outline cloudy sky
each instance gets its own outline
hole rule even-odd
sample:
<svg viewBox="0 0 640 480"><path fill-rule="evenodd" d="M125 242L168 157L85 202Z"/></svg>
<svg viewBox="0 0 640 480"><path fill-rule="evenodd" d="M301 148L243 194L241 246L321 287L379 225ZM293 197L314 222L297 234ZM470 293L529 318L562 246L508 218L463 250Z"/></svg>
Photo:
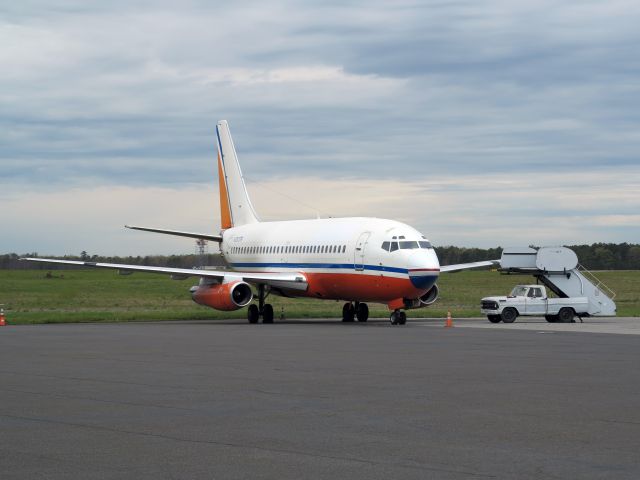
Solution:
<svg viewBox="0 0 640 480"><path fill-rule="evenodd" d="M394 218L419 228L437 245L482 246L640 241L640 3L636 1L486 1L238 2L22 1L0 5L0 253L78 254L81 250L101 254L192 253L192 241L123 230L125 223L217 233L219 226L214 138L216 120L228 119L254 204L263 220L360 215Z"/></svg>

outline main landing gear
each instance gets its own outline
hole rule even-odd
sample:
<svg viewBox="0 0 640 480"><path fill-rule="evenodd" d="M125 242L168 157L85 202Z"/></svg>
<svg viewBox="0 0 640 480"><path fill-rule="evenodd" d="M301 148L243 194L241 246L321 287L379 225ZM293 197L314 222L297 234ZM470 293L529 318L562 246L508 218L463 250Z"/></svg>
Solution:
<svg viewBox="0 0 640 480"><path fill-rule="evenodd" d="M249 306L247 314L249 323L253 324L257 324L261 315L263 324L270 324L274 323L274 312L272 304L264 304L265 300L269 292L265 292L265 288L263 284L258 287L258 305L253 304Z"/></svg>
<svg viewBox="0 0 640 480"><path fill-rule="evenodd" d="M398 309L396 309L391 313L390 318L390 323L393 325L405 325L407 320L407 317L405 312Z"/></svg>
<svg viewBox="0 0 640 480"><path fill-rule="evenodd" d="M352 302L348 302L344 304L342 312L342 322L353 322L356 318L360 322L367 322L369 315L369 309L366 303L359 302L355 302L355 306Z"/></svg>

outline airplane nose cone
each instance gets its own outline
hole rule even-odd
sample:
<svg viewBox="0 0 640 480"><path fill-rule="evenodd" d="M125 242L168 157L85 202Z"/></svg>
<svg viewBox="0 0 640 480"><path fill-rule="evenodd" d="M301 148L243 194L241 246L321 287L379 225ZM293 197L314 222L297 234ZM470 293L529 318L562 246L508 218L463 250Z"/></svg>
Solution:
<svg viewBox="0 0 640 480"><path fill-rule="evenodd" d="M423 290L429 290L436 282L438 278L440 270L440 266L434 250L420 250L412 253L409 259L409 266L408 271L409 277L414 287Z"/></svg>

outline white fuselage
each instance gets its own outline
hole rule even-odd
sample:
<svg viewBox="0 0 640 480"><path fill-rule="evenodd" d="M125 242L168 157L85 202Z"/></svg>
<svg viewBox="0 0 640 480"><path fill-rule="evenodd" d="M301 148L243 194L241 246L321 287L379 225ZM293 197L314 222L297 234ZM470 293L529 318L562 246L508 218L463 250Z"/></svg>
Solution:
<svg viewBox="0 0 640 480"><path fill-rule="evenodd" d="M267 272L295 271L305 274L310 288L305 292L279 292L284 294L319 298L388 303L395 300L419 298L431 289L437 280L439 272L439 263L435 252L428 241L420 232L405 224L391 220L357 217L256 223L230 228L224 231L221 250L225 260L231 268L244 271Z"/></svg>

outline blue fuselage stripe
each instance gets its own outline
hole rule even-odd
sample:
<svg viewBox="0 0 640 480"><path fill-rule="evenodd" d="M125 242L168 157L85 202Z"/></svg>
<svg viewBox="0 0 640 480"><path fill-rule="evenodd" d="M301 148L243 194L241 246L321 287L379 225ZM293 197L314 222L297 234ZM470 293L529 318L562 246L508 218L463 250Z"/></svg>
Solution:
<svg viewBox="0 0 640 480"><path fill-rule="evenodd" d="M344 264L336 263L281 263L247 262L249 263L242 262L229 264L235 268L283 268L304 269L308 268L315 269L340 269L355 270L355 267L353 263ZM358 265L358 271L362 266L364 270L390 272L408 274L408 269L387 266L369 265Z"/></svg>
<svg viewBox="0 0 640 480"><path fill-rule="evenodd" d="M357 265L358 269L353 263L286 263L264 262L237 262L229 265L234 268L274 268L309 269L331 269L352 270L356 271L363 270L409 274L408 268L403 268L380 265ZM419 272L423 275L426 273L426 276L438 276L438 272Z"/></svg>

